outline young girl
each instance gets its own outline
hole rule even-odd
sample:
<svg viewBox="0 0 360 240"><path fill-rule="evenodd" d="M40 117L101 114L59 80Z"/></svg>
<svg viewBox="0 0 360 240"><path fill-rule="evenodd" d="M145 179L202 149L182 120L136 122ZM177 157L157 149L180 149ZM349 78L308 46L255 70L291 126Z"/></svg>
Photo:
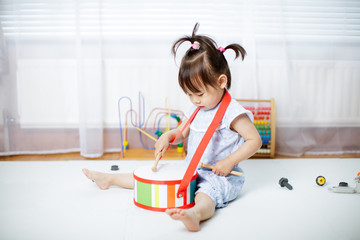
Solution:
<svg viewBox="0 0 360 240"><path fill-rule="evenodd" d="M213 170L198 168L197 190L195 194L195 206L189 209L167 209L166 213L173 219L182 221L189 231L198 231L200 227L200 222L210 218L214 215L215 209L227 206L228 203L236 198L241 190L244 182L244 177L228 174L233 170L242 172L238 165L238 163L252 156L261 146L261 139L252 122L253 118L252 114L241 106L236 100L232 99L221 121L201 158L201 162L214 166ZM191 46L182 59L178 78L180 86L194 104L187 114L187 118L194 112L197 107L201 108L192 123L185 129L177 140L178 143L188 138L188 151L185 161L189 163L214 116L226 91L231 85L231 74L223 52L231 48L238 58L240 54L243 60L246 52L239 44L232 44L224 48L217 48L215 41L208 37L196 34L199 25L196 23L192 35L180 39L174 43L172 50L175 58L179 46L185 42L190 42ZM133 174L121 174L115 175L96 172L83 169L84 174L102 189L106 189L112 185L128 188L133 188ZM179 127L163 134L155 144L155 156L163 155L170 143L180 132L187 120L186 118Z"/></svg>

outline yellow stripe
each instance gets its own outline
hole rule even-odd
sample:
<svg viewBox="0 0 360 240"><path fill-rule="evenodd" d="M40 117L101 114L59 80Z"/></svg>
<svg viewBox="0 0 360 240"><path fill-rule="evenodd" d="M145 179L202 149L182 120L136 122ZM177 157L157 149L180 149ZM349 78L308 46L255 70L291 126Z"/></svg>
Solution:
<svg viewBox="0 0 360 240"><path fill-rule="evenodd" d="M155 196L155 207L158 208L159 208L159 185L156 184L154 187L155 187L155 194L154 192Z"/></svg>

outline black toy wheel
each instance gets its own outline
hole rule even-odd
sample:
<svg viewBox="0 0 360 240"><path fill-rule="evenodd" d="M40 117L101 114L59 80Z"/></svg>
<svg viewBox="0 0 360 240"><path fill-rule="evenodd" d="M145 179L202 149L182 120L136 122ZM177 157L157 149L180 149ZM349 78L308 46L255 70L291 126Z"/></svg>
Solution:
<svg viewBox="0 0 360 240"><path fill-rule="evenodd" d="M326 181L325 177L321 176L318 176L316 179L316 181L317 185L322 186L326 183Z"/></svg>

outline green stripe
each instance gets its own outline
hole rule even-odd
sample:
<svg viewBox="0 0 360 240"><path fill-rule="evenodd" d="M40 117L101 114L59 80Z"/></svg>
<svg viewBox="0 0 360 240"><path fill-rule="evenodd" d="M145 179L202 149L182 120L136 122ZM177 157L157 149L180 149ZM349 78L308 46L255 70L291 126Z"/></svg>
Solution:
<svg viewBox="0 0 360 240"><path fill-rule="evenodd" d="M144 205L152 207L151 206L152 203L151 198L152 198L151 193L151 184L143 183L139 181L137 181L137 202Z"/></svg>

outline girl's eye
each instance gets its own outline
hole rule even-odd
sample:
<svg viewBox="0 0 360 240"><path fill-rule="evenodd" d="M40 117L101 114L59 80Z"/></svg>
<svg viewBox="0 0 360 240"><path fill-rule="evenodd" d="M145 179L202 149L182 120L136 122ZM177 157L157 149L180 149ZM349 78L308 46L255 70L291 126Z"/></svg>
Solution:
<svg viewBox="0 0 360 240"><path fill-rule="evenodd" d="M197 95L200 97L204 95L204 94L205 93L201 93Z"/></svg>

